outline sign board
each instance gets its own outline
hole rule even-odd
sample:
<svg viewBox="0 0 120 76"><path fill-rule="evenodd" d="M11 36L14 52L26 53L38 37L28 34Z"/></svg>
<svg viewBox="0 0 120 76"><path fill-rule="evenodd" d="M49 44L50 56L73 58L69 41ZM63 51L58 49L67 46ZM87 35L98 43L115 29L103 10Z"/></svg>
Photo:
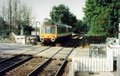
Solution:
<svg viewBox="0 0 120 76"><path fill-rule="evenodd" d="M89 57L94 58L107 58L107 49L106 45L100 44L91 44L90 47Z"/></svg>

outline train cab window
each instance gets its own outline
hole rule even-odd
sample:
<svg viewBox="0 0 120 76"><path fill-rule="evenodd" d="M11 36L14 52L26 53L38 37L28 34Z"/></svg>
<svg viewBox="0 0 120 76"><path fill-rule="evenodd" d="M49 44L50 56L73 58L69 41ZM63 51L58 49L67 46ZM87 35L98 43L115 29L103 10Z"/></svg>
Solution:
<svg viewBox="0 0 120 76"><path fill-rule="evenodd" d="M42 33L53 34L55 33L55 27L51 26L47 26L45 27L44 27L40 30L42 30Z"/></svg>

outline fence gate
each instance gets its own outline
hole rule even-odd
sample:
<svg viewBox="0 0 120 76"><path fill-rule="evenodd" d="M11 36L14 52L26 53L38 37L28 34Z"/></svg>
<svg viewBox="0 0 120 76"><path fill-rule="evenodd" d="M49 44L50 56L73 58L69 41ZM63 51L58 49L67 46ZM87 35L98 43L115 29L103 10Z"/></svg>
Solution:
<svg viewBox="0 0 120 76"><path fill-rule="evenodd" d="M120 54L117 58L117 76L120 76Z"/></svg>
<svg viewBox="0 0 120 76"><path fill-rule="evenodd" d="M96 48L95 46L95 50L92 52L91 53L92 53L95 54L93 53L100 55L98 56L93 55L95 56L91 56L91 54L90 55L89 57L76 57L72 58L72 63L71 67L72 65L72 70L73 74L71 75L74 75L76 71L81 72L109 72L113 71L113 52L114 51L110 50L111 49L106 46L102 46L107 48L104 49L101 47L97 49ZM102 53L98 51L101 49L103 50ZM103 52L103 56L101 56L102 54Z"/></svg>

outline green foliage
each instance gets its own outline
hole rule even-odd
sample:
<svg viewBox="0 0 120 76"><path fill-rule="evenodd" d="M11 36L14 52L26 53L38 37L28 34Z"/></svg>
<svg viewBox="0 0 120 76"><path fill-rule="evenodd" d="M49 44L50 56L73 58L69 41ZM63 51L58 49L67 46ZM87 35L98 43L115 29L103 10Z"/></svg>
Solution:
<svg viewBox="0 0 120 76"><path fill-rule="evenodd" d="M86 24L81 20L77 20L75 27L74 33L75 31L75 33L86 32L88 31L88 28Z"/></svg>
<svg viewBox="0 0 120 76"><path fill-rule="evenodd" d="M118 0L87 0L86 3L84 10L85 14L84 20L87 25L89 26L89 30L88 35L97 36L101 36L101 35L113 37L117 36L118 28L118 24L120 20L119 21L120 17L119 12L120 7L119 9L120 4Z"/></svg>
<svg viewBox="0 0 120 76"><path fill-rule="evenodd" d="M0 36L4 37L9 35L9 26L6 21L2 20L4 19L0 17Z"/></svg>
<svg viewBox="0 0 120 76"><path fill-rule="evenodd" d="M24 4L22 4L20 0L12 0L4 1L4 0L1 2L5 3L0 7L1 11L0 14L3 19L4 21L5 19L5 23L7 23L8 26L6 27L9 29L6 29L2 27L0 28L6 31L9 31L9 33L14 32L16 34L20 33L19 32L19 28L18 30L19 25L23 25L25 27L29 27L30 23L31 23L32 15L31 16L32 12L31 8L27 6ZM5 24L4 24L1 25L5 26ZM3 34L5 33L3 32L2 32Z"/></svg>
<svg viewBox="0 0 120 76"><path fill-rule="evenodd" d="M18 25L18 29L17 32L18 30L18 35L20 35L21 28L21 24L22 25L24 33L24 35L31 35L31 32L35 30L34 28L28 25L24 24L22 24L22 23Z"/></svg>
<svg viewBox="0 0 120 76"><path fill-rule="evenodd" d="M55 6L53 7L51 12L50 13L51 20L55 22L56 23L60 23L69 25L73 27L75 26L77 20L75 15L72 14L69 10L69 8L62 4L58 6Z"/></svg>
<svg viewBox="0 0 120 76"><path fill-rule="evenodd" d="M24 26L24 34L27 35L31 35L31 31L35 30L30 26Z"/></svg>
<svg viewBox="0 0 120 76"><path fill-rule="evenodd" d="M54 24L53 21L47 18L43 20L45 21L43 23L46 25L53 25Z"/></svg>

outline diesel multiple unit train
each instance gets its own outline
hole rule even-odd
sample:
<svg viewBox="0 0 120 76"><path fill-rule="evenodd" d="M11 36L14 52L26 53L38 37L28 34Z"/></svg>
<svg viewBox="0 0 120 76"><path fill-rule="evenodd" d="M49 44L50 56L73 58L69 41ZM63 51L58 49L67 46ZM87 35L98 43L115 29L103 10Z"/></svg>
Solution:
<svg viewBox="0 0 120 76"><path fill-rule="evenodd" d="M56 39L68 36L71 36L72 34L72 27L67 25L61 24L51 24L47 25L43 24L42 26L41 24L40 31L40 35L39 33L40 41L43 42L55 42Z"/></svg>

